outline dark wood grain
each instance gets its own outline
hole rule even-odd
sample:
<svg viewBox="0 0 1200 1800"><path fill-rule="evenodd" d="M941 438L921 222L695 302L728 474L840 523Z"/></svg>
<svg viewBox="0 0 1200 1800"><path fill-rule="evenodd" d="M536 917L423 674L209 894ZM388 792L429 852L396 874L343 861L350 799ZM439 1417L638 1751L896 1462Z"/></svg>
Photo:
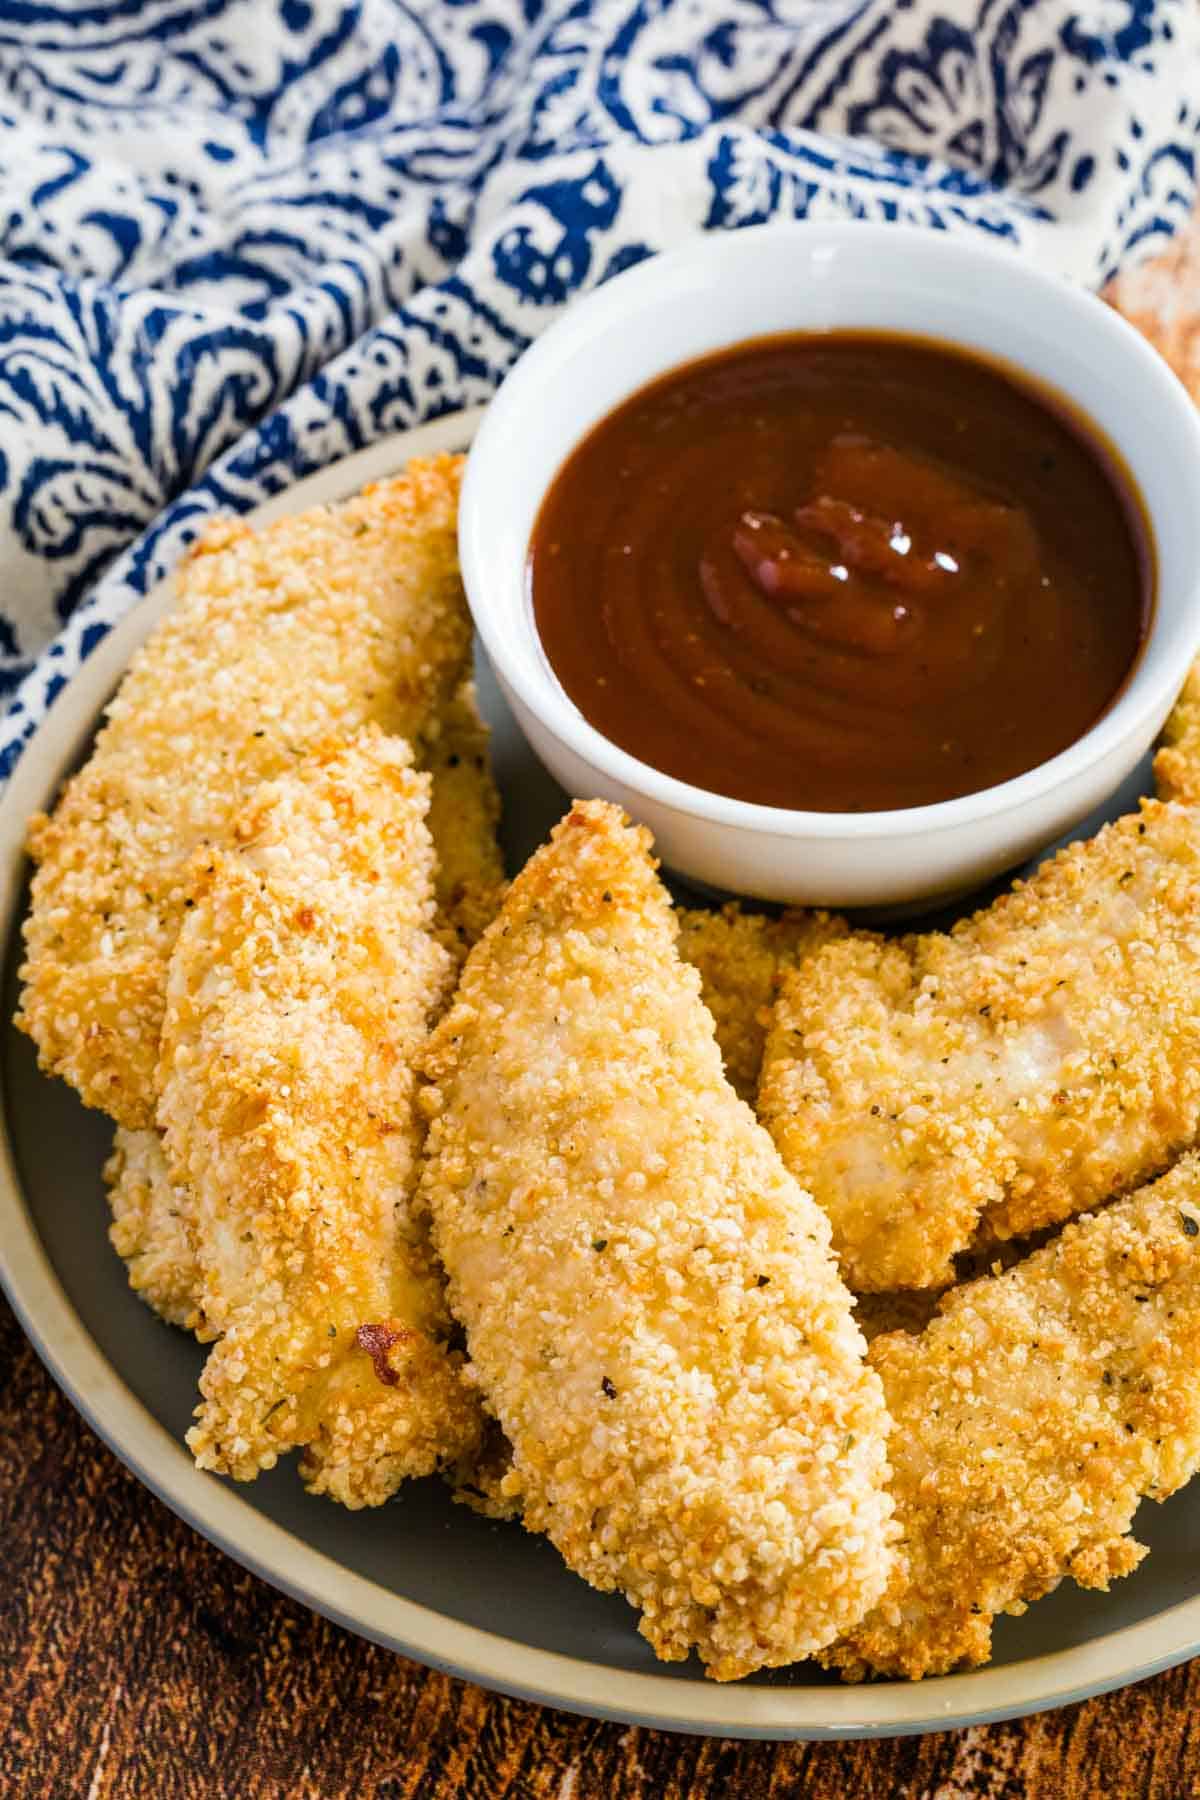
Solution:
<svg viewBox="0 0 1200 1800"><path fill-rule="evenodd" d="M5 1800L467 1800L959 1800L1175 1800L1200 1793L1200 1663L1099 1701L1012 1725L869 1744L807 1746L743 1744L601 1724L493 1696L357 1640L256 1581L167 1511L108 1452L50 1381L6 1306L0 1301L0 1791Z"/></svg>
<svg viewBox="0 0 1200 1800"><path fill-rule="evenodd" d="M808 1746L743 1744L603 1725L484 1693L357 1640L257 1582L171 1515L103 1447L49 1380L8 1310L0 1306L0 1800L447 1800L1186 1800L1200 1791L1200 1662L1102 1699L1014 1724L870 1744ZM1200 401L1200 219L1153 269L1125 279L1109 296L1163 349Z"/></svg>

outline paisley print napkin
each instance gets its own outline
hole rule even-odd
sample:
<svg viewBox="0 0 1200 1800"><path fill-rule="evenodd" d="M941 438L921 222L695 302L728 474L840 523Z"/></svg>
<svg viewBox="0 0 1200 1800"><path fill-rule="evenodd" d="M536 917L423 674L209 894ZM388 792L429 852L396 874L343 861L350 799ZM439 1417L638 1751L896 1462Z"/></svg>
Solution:
<svg viewBox="0 0 1200 1800"><path fill-rule="evenodd" d="M784 217L881 219L984 232L1089 286L1157 248L1192 205L1200 121L1200 9L1190 0L352 0L0 0L0 687L17 692L0 736L2 776L54 693L115 619L163 574L213 510L244 509L371 439L487 397L524 346L577 293L688 234Z"/></svg>

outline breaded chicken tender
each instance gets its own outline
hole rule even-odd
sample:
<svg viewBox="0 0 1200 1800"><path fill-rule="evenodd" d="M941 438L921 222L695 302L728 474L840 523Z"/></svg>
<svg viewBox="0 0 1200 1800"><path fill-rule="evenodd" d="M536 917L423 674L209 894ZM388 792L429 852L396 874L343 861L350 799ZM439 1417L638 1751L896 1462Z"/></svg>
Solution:
<svg viewBox="0 0 1200 1800"><path fill-rule="evenodd" d="M754 1103L766 1030L781 967L797 965L822 944L846 933L846 922L827 913L794 909L776 918L745 911L733 900L719 909L676 908L679 954L700 972L702 997L713 1018L727 1079L742 1099ZM479 1464L469 1463L451 1478L457 1500L488 1517L520 1517L520 1497L504 1500L499 1484L511 1467L511 1450L495 1426L491 1449ZM855 1303L855 1318L868 1341L879 1331L896 1328L902 1315L910 1320L916 1310L903 1302L918 1300L922 1325L936 1307L937 1295L878 1296L893 1303L885 1316L879 1307ZM503 883L491 887L484 881L478 888L486 897L481 928L491 920L503 896ZM436 775L430 828L439 809ZM461 813L470 820L478 813L468 800Z"/></svg>
<svg viewBox="0 0 1200 1800"><path fill-rule="evenodd" d="M843 1273L856 1292L948 1284L954 1257L981 1227L988 1241L1024 1235L1138 1185L1196 1141L1200 1116L1200 815L1185 806L1146 800L1141 809L1047 862L1038 873L950 932L890 942L862 933L827 946L806 962L802 978L784 974L764 1060L759 1110L790 1168L830 1216Z"/></svg>
<svg viewBox="0 0 1200 1800"><path fill-rule="evenodd" d="M973 1281L989 1275L997 1275L1021 1261L1052 1236L1052 1228L1021 1239L977 1245L955 1257L953 1285L946 1289L901 1289L855 1294L855 1319L869 1344L885 1333L898 1330L914 1334L922 1331L951 1293Z"/></svg>
<svg viewBox="0 0 1200 1800"><path fill-rule="evenodd" d="M782 968L798 966L821 946L847 933L846 922L825 912L789 911L775 918L745 911L734 901L717 910L679 908L679 953L700 971L703 998L713 1017L727 1078L742 1099L754 1104L770 1012Z"/></svg>
<svg viewBox="0 0 1200 1800"><path fill-rule="evenodd" d="M918 1337L897 1333L874 1342L870 1358L881 1375L891 1417L892 1491L904 1537L893 1580L882 1602L821 1659L856 1677L870 1671L914 1678L988 1660L994 1615L1019 1612L1070 1575L1080 1586L1100 1589L1137 1566L1146 1551L1127 1534L1140 1497L1165 1500L1200 1468L1200 1158L1190 1154L1164 1179L1065 1229L1060 1237L1005 1273L968 1284L943 1300L941 1312Z"/></svg>
<svg viewBox="0 0 1200 1800"><path fill-rule="evenodd" d="M200 1466L248 1480L294 1446L303 1446L307 1485L352 1507L380 1503L409 1475L422 1475L467 1453L481 1435L479 1408L448 1345L452 1325L425 1226L412 1207L420 1133L413 1064L452 975L452 959L433 936L433 853L427 829L428 777L412 772L408 746L369 727L347 742L330 741L244 803L233 827L234 849L200 852L193 865L188 911L171 959L162 1043L160 1118L170 1179L188 1189L188 1229L200 1276L200 1307L218 1339L202 1375L203 1402L188 1440Z"/></svg>
<svg viewBox="0 0 1200 1800"><path fill-rule="evenodd" d="M427 823L435 848L435 933L460 962L498 908L505 888L496 828L500 805L487 753L489 731L477 711L473 683L467 681L442 709L421 741L419 761L433 776ZM131 1287L166 1321L206 1336L199 1306L199 1273L185 1229L189 1203L186 1187L172 1185L157 1131L130 1132L118 1127L113 1154L104 1168L113 1220L109 1240L129 1266Z"/></svg>
<svg viewBox="0 0 1200 1800"><path fill-rule="evenodd" d="M19 1023L36 1042L42 1068L68 1079L86 1101L133 1130L154 1124L154 1085L167 965L182 920L187 860L198 846L222 841L242 795L286 770L314 741L375 721L388 731L416 739L460 685L468 665L471 630L458 573L455 532L460 459L443 457L411 464L405 473L338 506L283 519L257 530L229 520L214 524L180 572L177 605L137 653L108 713L87 765L66 783L52 816L34 819L28 844L35 862Z"/></svg>
<svg viewBox="0 0 1200 1800"><path fill-rule="evenodd" d="M489 730L477 712L473 683L467 682L445 706L420 743L419 763L433 775L427 824L435 847L435 934L460 962L498 909L505 887L496 828L500 804L487 753ZM157 1131L130 1132L118 1126L112 1154L104 1170L113 1219L109 1239L129 1267L131 1288L167 1322L191 1330L206 1342L204 1323L199 1310L199 1272L186 1233L187 1189L172 1185Z"/></svg>
<svg viewBox="0 0 1200 1800"><path fill-rule="evenodd" d="M424 1056L430 1126L422 1189L482 1394L514 1448L502 1495L521 1501L526 1527L549 1535L572 1569L601 1590L620 1589L642 1613L641 1629L661 1658L682 1659L695 1647L718 1680L798 1660L848 1629L881 1593L890 1569L884 1409L829 1250L828 1222L785 1171L767 1136L727 1083L697 973L678 958L674 912L648 855L648 833L628 827L616 807L578 802L513 884L499 915L468 958L457 995Z"/></svg>
<svg viewBox="0 0 1200 1800"><path fill-rule="evenodd" d="M497 831L500 815L500 799L488 756L489 729L479 714L474 682L468 679L446 703L433 711L415 745L418 764L433 776L428 824L436 851L435 890L444 943L460 961L496 914L504 894L505 879Z"/></svg>
<svg viewBox="0 0 1200 1800"><path fill-rule="evenodd" d="M104 1173L113 1221L109 1231L110 1242L128 1266L130 1287L166 1321L193 1332L203 1342L214 1336L200 1308L200 1271L188 1232L189 1197L185 1189L173 1184L157 1130L129 1131L119 1126Z"/></svg>
<svg viewBox="0 0 1200 1800"><path fill-rule="evenodd" d="M447 732L426 745L420 762L434 774L428 823L436 854L435 893L438 901L434 933L460 962L498 908L504 889L495 824L499 804L486 752L488 729L475 711L471 683L446 706ZM118 1126L112 1154L104 1170L112 1219L110 1241L128 1265L131 1288L167 1322L193 1331L203 1341L210 1337L199 1309L199 1274L185 1228L190 1201L186 1188L171 1183L157 1130L131 1132Z"/></svg>

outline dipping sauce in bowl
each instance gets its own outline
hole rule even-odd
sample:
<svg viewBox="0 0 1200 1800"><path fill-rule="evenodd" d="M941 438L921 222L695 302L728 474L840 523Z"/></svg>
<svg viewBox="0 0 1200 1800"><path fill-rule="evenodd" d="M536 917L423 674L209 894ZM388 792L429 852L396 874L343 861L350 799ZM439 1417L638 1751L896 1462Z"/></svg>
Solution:
<svg viewBox="0 0 1200 1800"><path fill-rule="evenodd" d="M646 764L708 791L778 807L828 812L885 811L936 803L991 787L1040 765L1086 734L1118 696L1144 645L1154 606L1154 554L1140 499L1113 449L1058 401L991 362L915 338L866 333L820 333L758 339L676 369L618 405L569 455L547 493L531 534L527 574L537 634L562 687L592 726Z"/></svg>

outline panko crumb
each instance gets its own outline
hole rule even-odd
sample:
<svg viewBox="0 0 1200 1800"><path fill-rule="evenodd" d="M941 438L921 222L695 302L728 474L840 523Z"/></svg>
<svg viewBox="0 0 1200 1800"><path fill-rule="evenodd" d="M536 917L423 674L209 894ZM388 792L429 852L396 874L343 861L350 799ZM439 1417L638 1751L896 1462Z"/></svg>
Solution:
<svg viewBox="0 0 1200 1800"><path fill-rule="evenodd" d="M897 1331L913 1335L921 1333L939 1311L946 1300L968 1282L1012 1266L1020 1257L1016 1243L1007 1243L1002 1248L1003 1253L992 1256L990 1266L980 1258L976 1267L973 1252L955 1259L956 1280L950 1288L897 1289L862 1293L853 1295L855 1319L869 1346L881 1336ZM1026 1246L1035 1240L1022 1240Z"/></svg>
<svg viewBox="0 0 1200 1800"><path fill-rule="evenodd" d="M727 1078L742 1099L754 1105L767 1030L781 970L798 967L820 947L846 934L847 922L823 911L790 910L777 917L744 911L737 902L729 902L719 910L679 908L679 953L700 971L703 999L712 1014Z"/></svg>
<svg viewBox="0 0 1200 1800"><path fill-rule="evenodd" d="M953 1278L952 1258L980 1234L993 1240L1023 1236L1135 1187L1196 1141L1200 1101L1200 833L1191 808L1148 800L1138 810L1048 861L1035 875L950 932L890 941L862 932L822 948L797 976L784 973L764 1060L759 1109L790 1168L828 1212L845 1276L856 1292L945 1285Z"/></svg>
<svg viewBox="0 0 1200 1800"><path fill-rule="evenodd" d="M445 704L433 710L414 748L418 766L432 774L432 786L428 824L436 853L435 890L438 907L438 936L460 963L495 915L506 890L498 833L501 805L489 758L489 729L479 713L474 680L467 680Z"/></svg>
<svg viewBox="0 0 1200 1800"><path fill-rule="evenodd" d="M435 851L435 935L460 963L498 909L505 886L496 829L500 805L488 758L489 729L478 713L473 682L467 682L439 711L420 743L418 764L430 773L432 784L427 822ZM187 1237L189 1199L186 1187L171 1184L156 1131L130 1132L118 1126L114 1152L105 1169L113 1221L109 1240L128 1265L130 1285L166 1322L194 1331L201 1341L210 1341L198 1302L199 1271Z"/></svg>
<svg viewBox="0 0 1200 1800"><path fill-rule="evenodd" d="M214 1337L199 1304L200 1273L186 1227L187 1194L172 1182L157 1130L130 1132L118 1126L112 1152L103 1170L112 1218L108 1238L127 1266L130 1287L167 1322L193 1332L204 1343Z"/></svg>
<svg viewBox="0 0 1200 1800"><path fill-rule="evenodd" d="M899 1333L877 1339L871 1349L893 1421L889 1456L904 1555L887 1594L871 1614L821 1658L855 1679L868 1672L917 1678L988 1660L994 1615L1019 1612L1070 1575L1080 1586L1101 1589L1139 1564L1145 1550L1127 1535L1140 1497L1165 1500L1200 1467L1200 1157L1189 1155L1165 1178L1075 1225L1007 1272L974 1281L943 1299L940 1312L918 1337Z"/></svg>
<svg viewBox="0 0 1200 1800"><path fill-rule="evenodd" d="M413 463L395 480L374 485L344 504L281 519L258 530L228 519L213 523L179 573L177 605L133 658L85 767L66 782L52 815L32 820L28 846L35 862L18 1023L36 1041L41 1068L69 1080L85 1100L132 1130L154 1125L154 1082L168 961L184 915L188 859L199 845L223 842L242 795L289 769L314 741L375 721L389 732L416 738L460 685L469 665L471 627L459 576L455 532L461 459L443 456Z"/></svg>
<svg viewBox="0 0 1200 1800"><path fill-rule="evenodd" d="M1160 798L1194 804L1200 801L1200 661L1193 663L1181 692L1163 730L1161 744L1154 761L1155 784Z"/></svg>
<svg viewBox="0 0 1200 1800"><path fill-rule="evenodd" d="M425 823L429 777L412 772L408 746L368 726L349 741L331 740L243 804L232 833L235 849L200 851L192 866L187 914L171 959L162 1043L159 1117L170 1180L187 1188L203 1315L219 1337L200 1378L203 1401L188 1440L199 1466L247 1480L299 1445L306 1485L351 1507L380 1504L403 1479L464 1458L479 1443L479 1403L464 1378L425 1222L411 1205L420 1137L413 1062L452 976L452 959L433 937L433 851Z"/></svg>
<svg viewBox="0 0 1200 1800"><path fill-rule="evenodd" d="M830 1252L828 1222L784 1169L767 1136L727 1083L697 973L678 958L674 913L648 854L648 833L628 827L614 806L578 802L513 883L501 911L467 961L457 995L423 1058L431 1123L421 1187L483 1396L512 1444L513 1466L500 1485L532 1531L548 1533L571 1568L601 1590L620 1589L641 1612L640 1628L661 1658L678 1661L697 1648L710 1674L722 1680L801 1659L849 1628L882 1592L891 1568L885 1410Z"/></svg>
<svg viewBox="0 0 1200 1800"><path fill-rule="evenodd" d="M856 1294L854 1298L856 1320L869 1344L889 1331L899 1330L913 1334L921 1332L950 1296L972 1281L998 1274L1020 1262L1054 1235L1053 1227L1019 1240L992 1241L980 1240L954 1258L954 1281L948 1289L902 1289Z"/></svg>

